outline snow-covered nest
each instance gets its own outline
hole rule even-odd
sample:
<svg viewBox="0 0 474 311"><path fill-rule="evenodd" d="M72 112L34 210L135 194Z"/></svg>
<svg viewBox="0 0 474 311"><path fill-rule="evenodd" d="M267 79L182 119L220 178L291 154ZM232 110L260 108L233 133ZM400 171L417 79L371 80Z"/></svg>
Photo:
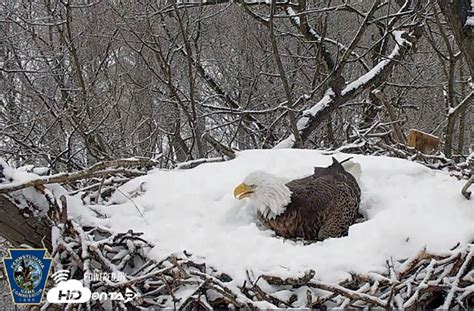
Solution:
<svg viewBox="0 0 474 311"><path fill-rule="evenodd" d="M351 226L348 236L307 245L297 242L276 237L273 232L261 227L255 217L253 209L244 201L238 201L233 196L233 189L246 175L255 170L264 170L288 180L298 178L311 174L314 166L328 166L331 162L331 157L318 151L302 150L260 150L240 152L232 161L207 164L188 170L155 170L148 175L134 179L120 188L113 196L110 205L96 207L98 211L109 217L102 219L86 217L81 210L71 209L76 218L106 226L117 232L125 232L130 229L145 233L142 237L156 245L148 255L158 260L166 259L171 253L182 254L184 250L195 259L229 275L232 279L232 286L241 286L248 277L248 273L256 276L264 274L286 277L302 276L305 271L314 270L318 280L331 283L337 283L347 278L350 273L365 274L387 270L387 258L401 259L413 256L426 246L428 252L445 252L457 244L464 245L474 240L474 201L465 200L460 194L463 183L440 171L434 171L415 163L395 158L340 154L333 155L340 161L350 156L361 165L362 173L360 184L362 191L362 199L360 211L368 220Z"/></svg>

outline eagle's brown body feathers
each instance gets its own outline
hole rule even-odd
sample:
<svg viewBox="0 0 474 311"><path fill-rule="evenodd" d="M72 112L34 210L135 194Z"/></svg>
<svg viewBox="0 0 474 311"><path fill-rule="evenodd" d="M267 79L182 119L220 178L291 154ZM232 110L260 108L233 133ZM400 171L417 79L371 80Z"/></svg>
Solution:
<svg viewBox="0 0 474 311"><path fill-rule="evenodd" d="M358 213L361 192L356 180L350 173L346 172L342 165L334 159L332 165L326 168L315 168L314 174L304 178L291 181L286 184L292 193L290 202L283 213L272 219L266 217L258 212L259 219L266 226L275 231L279 235L286 238L302 238L308 240L322 240L331 237L340 237L347 234L349 226L355 223Z"/></svg>

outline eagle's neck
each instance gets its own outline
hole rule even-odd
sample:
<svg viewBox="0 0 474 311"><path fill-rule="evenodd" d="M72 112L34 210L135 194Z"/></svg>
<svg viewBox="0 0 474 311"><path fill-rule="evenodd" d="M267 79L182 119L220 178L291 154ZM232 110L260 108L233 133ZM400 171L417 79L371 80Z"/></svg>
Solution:
<svg viewBox="0 0 474 311"><path fill-rule="evenodd" d="M292 193L288 187L281 181L275 177L266 180L265 185L263 185L256 191L252 197L256 208L259 213L264 217L268 219L273 219L282 214L286 210L287 206L291 201L291 195Z"/></svg>

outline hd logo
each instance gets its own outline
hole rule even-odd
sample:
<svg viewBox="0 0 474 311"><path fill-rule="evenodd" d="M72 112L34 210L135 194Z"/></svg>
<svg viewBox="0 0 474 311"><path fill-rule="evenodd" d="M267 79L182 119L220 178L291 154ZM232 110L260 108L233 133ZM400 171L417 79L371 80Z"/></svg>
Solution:
<svg viewBox="0 0 474 311"><path fill-rule="evenodd" d="M89 301L91 297L91 293L90 289L83 287L82 282L74 279L68 280L69 271L65 270L60 270L51 275L56 285L55 287L48 291L47 296L48 302L53 303L59 304L64 303L83 303Z"/></svg>
<svg viewBox="0 0 474 311"><path fill-rule="evenodd" d="M78 280L71 279L67 281L63 281L58 284L47 293L47 298L48 302L53 303L59 304L64 303L83 303L89 301L91 297L91 293L90 289L83 287L82 282Z"/></svg>
<svg viewBox="0 0 474 311"><path fill-rule="evenodd" d="M135 292L128 288L126 288L124 293L120 292L93 292L88 288L84 287L81 281L72 279L68 279L69 275L69 271L65 270L61 270L51 275L56 285L56 286L47 292L47 302L56 304L75 303L84 303L92 299L94 301L118 300L126 303L131 301L138 296Z"/></svg>

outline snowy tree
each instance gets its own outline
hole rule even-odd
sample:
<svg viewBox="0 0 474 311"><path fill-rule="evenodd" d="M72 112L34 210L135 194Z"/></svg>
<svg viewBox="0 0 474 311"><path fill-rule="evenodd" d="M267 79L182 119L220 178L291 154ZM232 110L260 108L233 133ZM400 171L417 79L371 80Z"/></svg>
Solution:
<svg viewBox="0 0 474 311"><path fill-rule="evenodd" d="M473 3L469 0L441 1L385 0L357 1L255 0L149 1L41 1L13 0L0 3L0 236L14 246L46 247L54 258L55 270L68 269L89 288L114 291L128 289L141 295L131 303L116 302L117 307L217 308L336 307L424 308L472 307L472 201L474 125L473 101L474 49ZM247 170L266 168L289 180L347 151L363 165L363 212L370 221L353 227L353 245L365 245L368 251L365 260L343 261L361 254L349 245L346 253L332 241L324 242L323 253L342 258L331 262L305 262L303 254L319 255L320 245L306 245L300 241L271 240L252 220L247 205L237 213L230 208L238 205L229 199L229 190ZM125 272L127 280L122 283L88 282L84 275L95 270ZM248 251L252 269L226 266L230 240L238 251ZM382 238L363 244L371 232L378 232ZM104 307L98 301L85 304L87 308ZM160 227L148 232L151 218ZM292 261L297 269L276 261ZM437 243L423 244L429 236ZM203 236L215 242L197 240ZM331 266L326 275L323 266Z"/></svg>

